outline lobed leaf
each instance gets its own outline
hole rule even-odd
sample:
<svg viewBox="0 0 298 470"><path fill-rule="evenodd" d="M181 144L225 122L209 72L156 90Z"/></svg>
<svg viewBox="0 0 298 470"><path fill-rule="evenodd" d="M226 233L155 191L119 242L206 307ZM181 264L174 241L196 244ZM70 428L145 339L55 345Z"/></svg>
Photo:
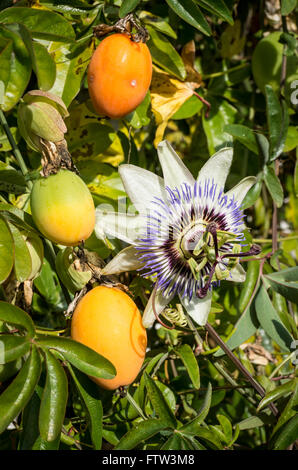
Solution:
<svg viewBox="0 0 298 470"><path fill-rule="evenodd" d="M154 381L149 375L145 373L145 383L148 393L151 402L157 415L159 416L160 420L164 423L165 427L176 428L177 424L176 419L164 397L161 391L157 386Z"/></svg>
<svg viewBox="0 0 298 470"><path fill-rule="evenodd" d="M153 436L159 432L167 428L167 426L162 420L152 418L141 422L137 424L122 437L114 449L117 450L127 450L135 448L139 444Z"/></svg>

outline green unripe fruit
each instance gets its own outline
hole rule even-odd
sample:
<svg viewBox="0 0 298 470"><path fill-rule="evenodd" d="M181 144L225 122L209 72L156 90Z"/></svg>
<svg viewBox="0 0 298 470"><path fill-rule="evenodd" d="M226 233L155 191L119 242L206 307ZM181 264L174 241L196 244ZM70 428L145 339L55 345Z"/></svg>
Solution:
<svg viewBox="0 0 298 470"><path fill-rule="evenodd" d="M36 181L31 192L31 210L33 219L40 232L48 239L56 243L68 246L74 246L87 239L91 234L94 228L95 220L95 210L93 200L90 192L88 188L81 178L71 171L65 170L61 170L56 174Z"/></svg>

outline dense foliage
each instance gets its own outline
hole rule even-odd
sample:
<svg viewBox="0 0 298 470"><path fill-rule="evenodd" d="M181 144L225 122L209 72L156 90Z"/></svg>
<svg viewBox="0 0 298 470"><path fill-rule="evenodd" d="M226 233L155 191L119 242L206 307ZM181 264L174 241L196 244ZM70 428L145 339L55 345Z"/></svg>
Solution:
<svg viewBox="0 0 298 470"><path fill-rule="evenodd" d="M297 167L298 119L297 1L217 0L63 0L2 0L0 7L0 406L0 449L294 449L298 431L297 330L298 271L298 172ZM111 283L125 290L133 298L142 314L153 289L153 279L132 271L110 276L101 275L101 269L127 245L116 238L97 238L94 233L80 246L66 247L46 239L38 230L31 215L30 194L34 182L57 164L76 171L89 188L96 208L102 204L116 211L124 211L128 200L117 168L123 163L130 163L162 175L156 148L164 138L170 143L195 177L209 157L223 147L233 146L233 161L226 188L233 188L243 177L255 175L256 181L244 199L247 251L253 243L261 246L261 252L241 260L247 276L244 283L221 282L213 291L211 312L206 325L197 327L181 309L178 297L172 300L163 319L164 327L156 322L148 331L148 348L143 366L136 380L129 387L112 391L100 389L88 376L108 378L114 374L113 365L103 357L70 338L70 323L76 299L96 284ZM132 12L137 26L146 27L154 68L150 90L135 111L121 119L108 119L95 113L88 94L87 68L94 50L103 38L96 33L98 25L113 26ZM55 157L52 162L45 159L49 154Z"/></svg>

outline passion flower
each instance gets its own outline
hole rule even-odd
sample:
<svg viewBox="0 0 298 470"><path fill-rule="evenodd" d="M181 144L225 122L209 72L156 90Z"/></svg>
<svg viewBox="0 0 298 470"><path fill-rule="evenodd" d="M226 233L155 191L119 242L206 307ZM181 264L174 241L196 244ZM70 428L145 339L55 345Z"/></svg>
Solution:
<svg viewBox="0 0 298 470"><path fill-rule="evenodd" d="M255 182L255 177L246 177L232 189L225 193L224 187L232 161L233 153L232 148L224 148L212 156L201 169L196 180L167 141L163 141L158 146L158 155L163 172L164 180L151 172L129 164L120 165L119 170L126 192L137 210L137 215L108 213L97 207L97 219L95 231L98 237L103 237L104 233L117 237L131 244L115 256L111 262L104 268L103 274L114 274L129 270L139 269L144 276L151 276L156 282L143 316L144 327L149 327L176 294L192 318L200 325L205 325L211 306L212 288L222 280L241 282L245 281L245 272L239 261L240 257L258 253L260 249L255 245L248 251L242 253L244 222L244 216L241 204L247 192Z"/></svg>

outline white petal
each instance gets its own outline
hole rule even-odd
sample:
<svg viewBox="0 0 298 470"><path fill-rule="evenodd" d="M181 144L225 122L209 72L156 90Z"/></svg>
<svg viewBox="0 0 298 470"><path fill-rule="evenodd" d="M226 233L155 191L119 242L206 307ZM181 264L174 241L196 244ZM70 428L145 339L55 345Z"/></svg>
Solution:
<svg viewBox="0 0 298 470"><path fill-rule="evenodd" d="M218 185L219 190L224 188L225 184L231 165L233 157L233 148L228 147L220 150L213 155L208 160L201 169L198 175L197 181L199 182L208 179L214 179L214 183Z"/></svg>
<svg viewBox="0 0 298 470"><path fill-rule="evenodd" d="M180 186L183 183L187 183L193 186L195 181L191 173L186 167L180 158L167 141L163 141L158 144L157 151L158 155L162 168L164 179L165 187L169 186L169 187L173 189Z"/></svg>
<svg viewBox="0 0 298 470"><path fill-rule="evenodd" d="M190 316L198 325L202 326L206 324L211 309L212 291L208 291L208 292L205 298L201 299L195 296L194 295L190 302L187 298L180 298L180 300Z"/></svg>
<svg viewBox="0 0 298 470"><path fill-rule="evenodd" d="M246 273L244 269L240 263L238 263L235 267L231 269L230 274L225 280L237 282L244 282L246 277Z"/></svg>
<svg viewBox="0 0 298 470"><path fill-rule="evenodd" d="M249 189L255 184L256 180L256 178L252 176L250 176L243 179L235 186L225 194L229 199L234 197L235 202L237 202L239 206L242 202Z"/></svg>
<svg viewBox="0 0 298 470"><path fill-rule="evenodd" d="M135 270L140 268L144 263L140 262L137 256L137 250L132 246L130 246L125 248L121 251L102 269L101 273L104 275L118 274L123 272Z"/></svg>
<svg viewBox="0 0 298 470"><path fill-rule="evenodd" d="M154 289L149 299L143 314L142 321L144 328L148 328L152 326L156 319L152 306L154 295L155 290ZM162 311L163 311L169 302L170 302L174 295L172 295L168 297L164 296L164 295L161 290L157 290L156 293L154 301L155 310L158 316Z"/></svg>
<svg viewBox="0 0 298 470"><path fill-rule="evenodd" d="M102 234L103 232L115 238L118 238L130 244L133 244L137 238L144 235L144 231L146 227L146 222L143 216L139 215L131 215L123 213L105 212L104 206L99 205L96 209L96 213L95 234L97 237L102 239Z"/></svg>
<svg viewBox="0 0 298 470"><path fill-rule="evenodd" d="M125 190L133 204L139 212L143 212L148 206L155 196L164 200L166 199L166 193L164 189L164 183L162 178L151 172L131 164L124 164L119 167L119 171Z"/></svg>

